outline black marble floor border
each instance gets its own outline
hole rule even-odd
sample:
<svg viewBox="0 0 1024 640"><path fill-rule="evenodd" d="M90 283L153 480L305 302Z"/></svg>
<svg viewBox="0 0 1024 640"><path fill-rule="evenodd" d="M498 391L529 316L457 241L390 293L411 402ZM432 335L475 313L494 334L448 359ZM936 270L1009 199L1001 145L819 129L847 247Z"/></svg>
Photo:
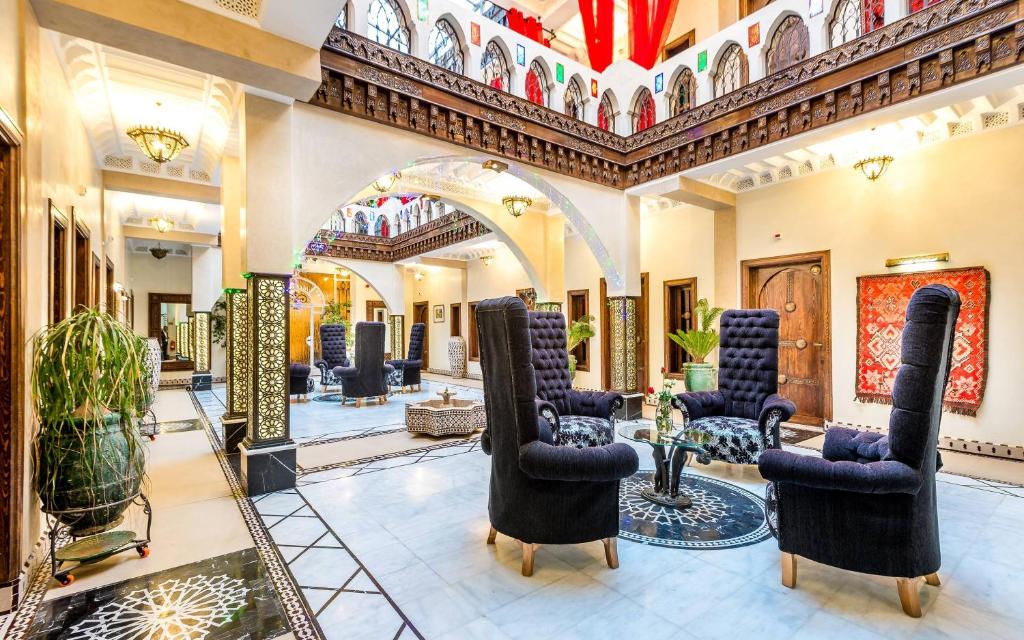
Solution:
<svg viewBox="0 0 1024 640"><path fill-rule="evenodd" d="M410 456L420 456L408 464L415 464L424 460L426 455L435 450L467 445L476 445L480 442L480 436L478 435L470 438L439 443L416 448L403 450L346 461L326 464L317 467L301 468L298 473L300 477L311 474L343 468L365 465L378 461ZM474 446L467 453L476 449Z"/></svg>
<svg viewBox="0 0 1024 640"><path fill-rule="evenodd" d="M351 435L334 437L315 440L309 440L298 443L299 448L331 444L346 441L362 439L376 436L385 435L406 431L406 427L397 423L393 425L380 425L383 427L396 427L377 431L370 430Z"/></svg>
<svg viewBox="0 0 1024 640"><path fill-rule="evenodd" d="M308 604L301 593L278 550L250 499L246 496L237 477L221 447L220 442L204 409L193 391L189 391L189 395L204 426L204 431L216 456L247 527L253 539L255 547L268 572L272 583L284 609L296 640L325 640L325 636Z"/></svg>

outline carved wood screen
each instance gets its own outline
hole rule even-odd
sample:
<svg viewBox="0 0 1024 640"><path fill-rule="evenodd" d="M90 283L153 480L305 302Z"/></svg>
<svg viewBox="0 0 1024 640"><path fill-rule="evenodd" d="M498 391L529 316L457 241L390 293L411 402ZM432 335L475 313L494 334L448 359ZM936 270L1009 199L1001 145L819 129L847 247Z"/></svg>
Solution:
<svg viewBox="0 0 1024 640"><path fill-rule="evenodd" d="M806 59L809 49L809 32L807 27L799 16L791 15L784 19L774 32L771 39L766 57L767 71L770 74L783 70Z"/></svg>

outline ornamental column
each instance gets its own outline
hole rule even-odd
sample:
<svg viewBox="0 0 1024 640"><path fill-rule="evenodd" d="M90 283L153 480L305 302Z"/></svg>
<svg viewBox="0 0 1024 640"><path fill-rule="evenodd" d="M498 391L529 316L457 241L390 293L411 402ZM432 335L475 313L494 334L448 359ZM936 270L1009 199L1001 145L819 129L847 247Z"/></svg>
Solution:
<svg viewBox="0 0 1024 640"><path fill-rule="evenodd" d="M194 355L194 366L192 378L192 391L206 391L211 389L212 385L211 360L211 338L210 334L211 322L211 311L195 311L192 316L195 332L192 344Z"/></svg>
<svg viewBox="0 0 1024 640"><path fill-rule="evenodd" d="M221 417L224 436L223 440L225 453L237 453L239 444L245 438L249 400L249 375L248 311L246 291L242 289L229 288L224 291L227 306L226 315L226 411Z"/></svg>
<svg viewBox="0 0 1024 640"><path fill-rule="evenodd" d="M403 359L405 354L404 347L404 315L388 315L388 330L391 359Z"/></svg>
<svg viewBox="0 0 1024 640"><path fill-rule="evenodd" d="M296 482L296 445L290 437L290 412L288 391L289 371L289 328L288 285L291 275L285 274L249 273L247 277L248 340L249 396L246 435L239 447L241 455L241 483L248 496L252 496L295 487Z"/></svg>
<svg viewBox="0 0 1024 640"><path fill-rule="evenodd" d="M610 344L609 351L610 389L624 395L625 406L616 413L616 418L630 420L639 418L642 413L643 390L638 390L637 371L638 329L637 324L637 306L638 298L633 296L608 297L609 312L608 316Z"/></svg>
<svg viewBox="0 0 1024 640"><path fill-rule="evenodd" d="M193 361L193 367L194 365L194 351L193 347L194 331L194 321L193 314L189 313L187 316L187 320L185 328L185 339L184 343L187 350L186 357Z"/></svg>

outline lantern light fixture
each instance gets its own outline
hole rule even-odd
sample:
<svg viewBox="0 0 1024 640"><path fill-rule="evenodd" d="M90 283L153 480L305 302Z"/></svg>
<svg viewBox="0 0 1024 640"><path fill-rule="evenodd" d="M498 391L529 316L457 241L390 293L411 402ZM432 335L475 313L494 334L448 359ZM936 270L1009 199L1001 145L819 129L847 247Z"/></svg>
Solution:
<svg viewBox="0 0 1024 640"><path fill-rule="evenodd" d="M166 233L172 230L175 224L174 221L163 215L151 217L149 220L151 226L160 233Z"/></svg>
<svg viewBox="0 0 1024 640"><path fill-rule="evenodd" d="M401 176L401 172L395 171L384 175L377 179L372 183L372 187L380 193L384 193L390 190L395 184Z"/></svg>
<svg viewBox="0 0 1024 640"><path fill-rule="evenodd" d="M147 157L160 164L170 162L184 149L190 146L187 140L179 131L154 125L138 125L128 129L126 133L138 146ZM163 105L158 101L156 105L158 109Z"/></svg>
<svg viewBox="0 0 1024 640"><path fill-rule="evenodd" d="M528 207L532 205L532 199L525 196L507 196L502 199L502 203L510 214L514 217L519 217L525 213Z"/></svg>
<svg viewBox="0 0 1024 640"><path fill-rule="evenodd" d="M869 181L874 181L880 178L886 171L894 159L891 155L880 155L866 158L858 161L854 165L854 170L860 170Z"/></svg>

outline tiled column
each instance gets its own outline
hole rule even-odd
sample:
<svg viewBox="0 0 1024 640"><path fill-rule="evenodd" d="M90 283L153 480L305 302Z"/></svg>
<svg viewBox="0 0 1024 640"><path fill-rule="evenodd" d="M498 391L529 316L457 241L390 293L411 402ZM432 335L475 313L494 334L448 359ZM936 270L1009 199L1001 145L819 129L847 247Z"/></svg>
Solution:
<svg viewBox="0 0 1024 640"><path fill-rule="evenodd" d="M225 289L225 296L227 305L226 320L226 351L227 411L221 417L223 427L225 452L237 454L239 443L245 438L248 409L249 392L248 327L248 311L246 293L245 289Z"/></svg>
<svg viewBox="0 0 1024 640"><path fill-rule="evenodd" d="M176 329L176 355L185 356L185 326L180 322L175 325Z"/></svg>
<svg viewBox="0 0 1024 640"><path fill-rule="evenodd" d="M535 306L536 310L543 311L562 312L562 302L538 302Z"/></svg>
<svg viewBox="0 0 1024 640"><path fill-rule="evenodd" d="M388 318L391 359L400 359L404 358L404 315L389 315Z"/></svg>
<svg viewBox="0 0 1024 640"><path fill-rule="evenodd" d="M637 316L636 312L637 298L630 296L608 298L609 309L610 353L610 374L611 390L621 393L637 393Z"/></svg>
<svg viewBox="0 0 1024 640"><path fill-rule="evenodd" d="M296 446L290 437L288 384L289 348L289 327L288 286L290 275L251 273L247 276L248 337L249 395L246 437L239 446L241 457L241 480L247 495L251 496L294 487L296 480Z"/></svg>
<svg viewBox="0 0 1024 640"><path fill-rule="evenodd" d="M210 390L212 386L211 359L211 311L197 311L193 313L192 319L194 326L195 334L191 344L194 352L194 367L192 379L192 390L197 391L203 391Z"/></svg>
<svg viewBox="0 0 1024 640"><path fill-rule="evenodd" d="M186 352L185 354L186 358L190 359L194 358L192 344L194 332L193 331L193 318L191 314L188 314L187 320L185 324L185 339L183 343L185 346Z"/></svg>

